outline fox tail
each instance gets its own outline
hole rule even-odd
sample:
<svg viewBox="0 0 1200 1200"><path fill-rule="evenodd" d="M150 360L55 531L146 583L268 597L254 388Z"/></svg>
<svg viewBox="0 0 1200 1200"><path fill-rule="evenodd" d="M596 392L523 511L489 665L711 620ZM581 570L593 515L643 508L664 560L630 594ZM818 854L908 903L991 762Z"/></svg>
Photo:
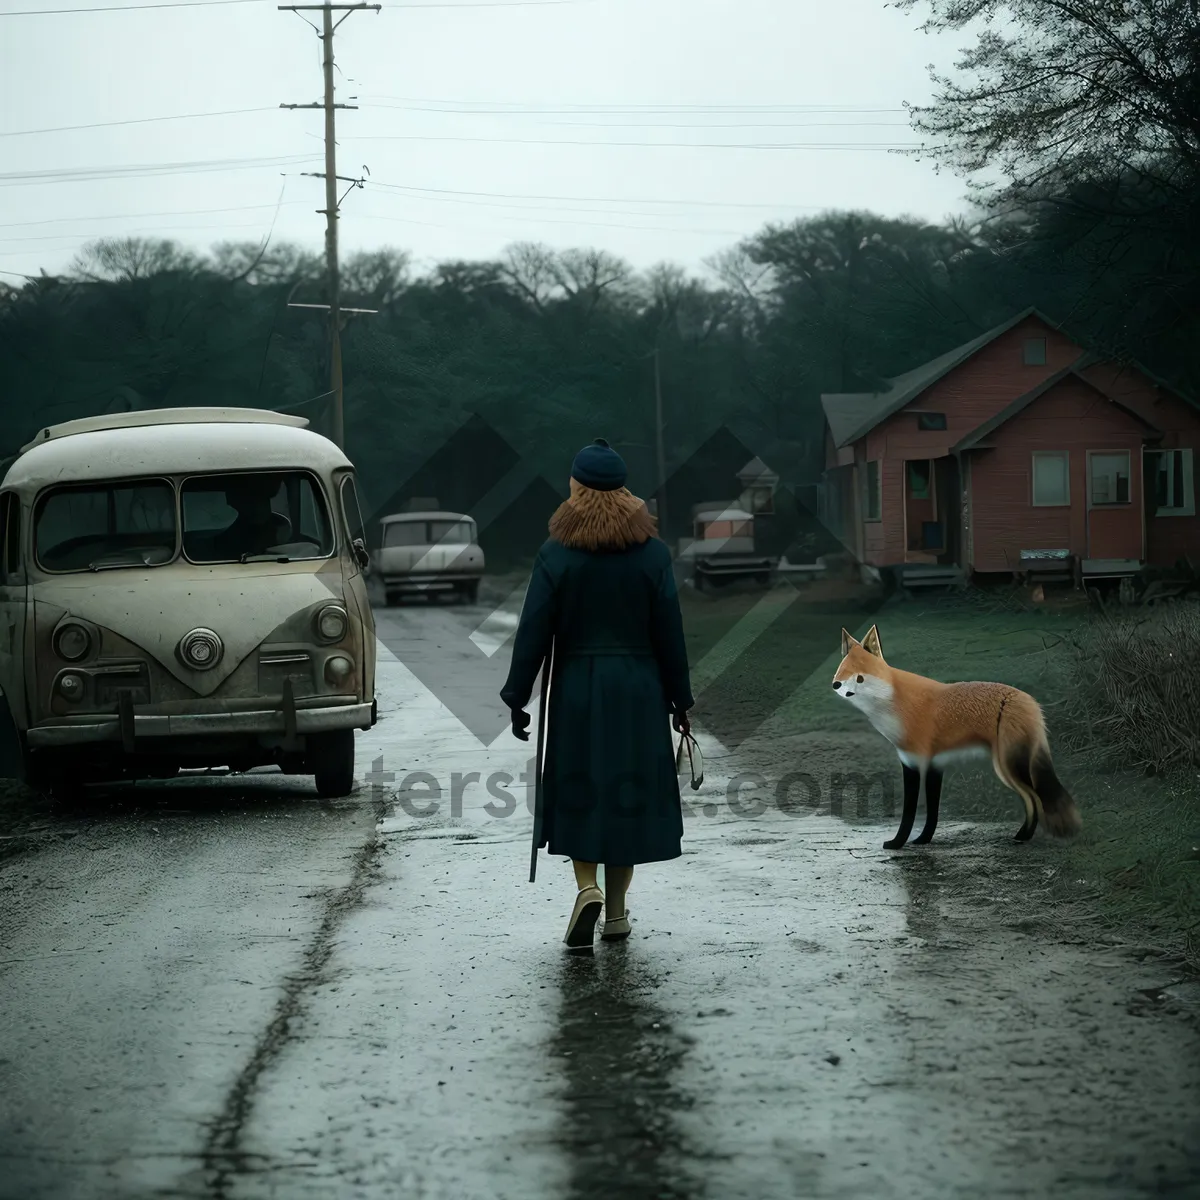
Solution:
<svg viewBox="0 0 1200 1200"><path fill-rule="evenodd" d="M1026 807L1026 822L1019 836L1022 841L1031 836L1040 819L1049 834L1058 838L1074 836L1083 826L1077 805L1058 777L1053 764L1043 715L1039 705L1027 694L1016 692L1003 699L997 722L996 770L1001 779L1021 795Z"/></svg>
<svg viewBox="0 0 1200 1200"><path fill-rule="evenodd" d="M1045 741L1041 741L1034 748L1030 765L1033 790L1042 810L1042 817L1047 831L1054 837L1068 837L1077 834L1082 826L1079 810L1074 800L1056 774L1048 745Z"/></svg>

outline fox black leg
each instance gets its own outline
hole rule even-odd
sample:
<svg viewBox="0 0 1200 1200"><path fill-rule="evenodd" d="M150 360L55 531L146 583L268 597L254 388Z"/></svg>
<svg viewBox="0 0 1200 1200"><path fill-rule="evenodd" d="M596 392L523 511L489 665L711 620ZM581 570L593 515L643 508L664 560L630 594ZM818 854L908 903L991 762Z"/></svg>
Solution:
<svg viewBox="0 0 1200 1200"><path fill-rule="evenodd" d="M1030 840L1036 831L1039 821L1037 808L1026 795L1022 795L1026 811L1025 821L1015 836L1015 840L1021 842Z"/></svg>
<svg viewBox="0 0 1200 1200"><path fill-rule="evenodd" d="M903 847L907 842L915 820L916 811L921 785L921 772L905 764L903 768L904 790L903 812L900 827L894 839L884 843L884 849L897 849Z"/></svg>
<svg viewBox="0 0 1200 1200"><path fill-rule="evenodd" d="M1025 810L1025 820L1015 836L1016 841L1025 842L1033 837L1039 822L1037 806L1033 797L1033 785L1031 765L1027 755L1015 754L1007 764L1011 778L1010 785L1020 794Z"/></svg>
<svg viewBox="0 0 1200 1200"><path fill-rule="evenodd" d="M913 844L927 844L931 841L936 830L939 815L940 793L944 773L931 765L927 770L924 783L926 810L926 822L921 834L913 840Z"/></svg>

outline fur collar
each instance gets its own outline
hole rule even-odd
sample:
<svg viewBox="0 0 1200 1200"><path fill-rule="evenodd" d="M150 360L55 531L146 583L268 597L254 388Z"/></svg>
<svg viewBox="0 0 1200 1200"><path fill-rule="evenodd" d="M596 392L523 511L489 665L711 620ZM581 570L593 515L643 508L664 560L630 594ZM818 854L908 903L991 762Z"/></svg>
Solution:
<svg viewBox="0 0 1200 1200"><path fill-rule="evenodd" d="M621 550L645 542L657 533L656 522L647 510L644 502L625 488L609 491L600 491L584 487L571 479L571 497L562 503L549 521L549 535L568 548L588 550Z"/></svg>

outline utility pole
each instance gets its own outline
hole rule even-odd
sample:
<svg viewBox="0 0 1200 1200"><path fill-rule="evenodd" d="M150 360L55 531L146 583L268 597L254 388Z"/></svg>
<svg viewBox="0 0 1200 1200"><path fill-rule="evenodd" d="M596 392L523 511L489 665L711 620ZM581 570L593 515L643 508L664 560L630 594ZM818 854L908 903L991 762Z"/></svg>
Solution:
<svg viewBox="0 0 1200 1200"><path fill-rule="evenodd" d="M334 405L333 440L340 448L344 448L344 405L340 333L341 320L337 225L340 204L336 184L340 177L336 174L335 110L339 108L358 108L356 105L334 103L334 71L333 39L335 30L350 12L362 10L381 11L381 5L364 3L348 4L325 3L306 5L277 5L279 11L322 11L323 27L320 36L323 43L324 102L308 104L280 104L285 109L323 108L325 112L325 180L326 208L318 211L326 214L326 258L329 294L331 387ZM333 10L343 11L345 15L334 25ZM353 186L362 186L362 179L343 179Z"/></svg>
<svg viewBox="0 0 1200 1200"><path fill-rule="evenodd" d="M658 345L654 351L656 418L656 444L658 481L657 498L657 522L660 533L666 533L666 478L663 430L663 412L661 386L660 355Z"/></svg>

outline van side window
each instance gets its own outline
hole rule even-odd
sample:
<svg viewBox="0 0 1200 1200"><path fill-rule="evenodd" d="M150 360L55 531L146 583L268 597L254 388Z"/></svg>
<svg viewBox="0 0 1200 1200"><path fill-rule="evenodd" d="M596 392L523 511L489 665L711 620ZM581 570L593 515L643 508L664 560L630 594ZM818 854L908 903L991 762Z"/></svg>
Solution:
<svg viewBox="0 0 1200 1200"><path fill-rule="evenodd" d="M342 505L345 520L351 542L357 538L362 538L365 546L366 538L365 525L360 506L353 476L348 474L343 480L341 486Z"/></svg>
<svg viewBox="0 0 1200 1200"><path fill-rule="evenodd" d="M21 529L21 508L19 496L14 493L4 493L0 498L0 520L3 531L3 546L2 575L5 581L12 575L20 571L21 559L20 533Z"/></svg>

